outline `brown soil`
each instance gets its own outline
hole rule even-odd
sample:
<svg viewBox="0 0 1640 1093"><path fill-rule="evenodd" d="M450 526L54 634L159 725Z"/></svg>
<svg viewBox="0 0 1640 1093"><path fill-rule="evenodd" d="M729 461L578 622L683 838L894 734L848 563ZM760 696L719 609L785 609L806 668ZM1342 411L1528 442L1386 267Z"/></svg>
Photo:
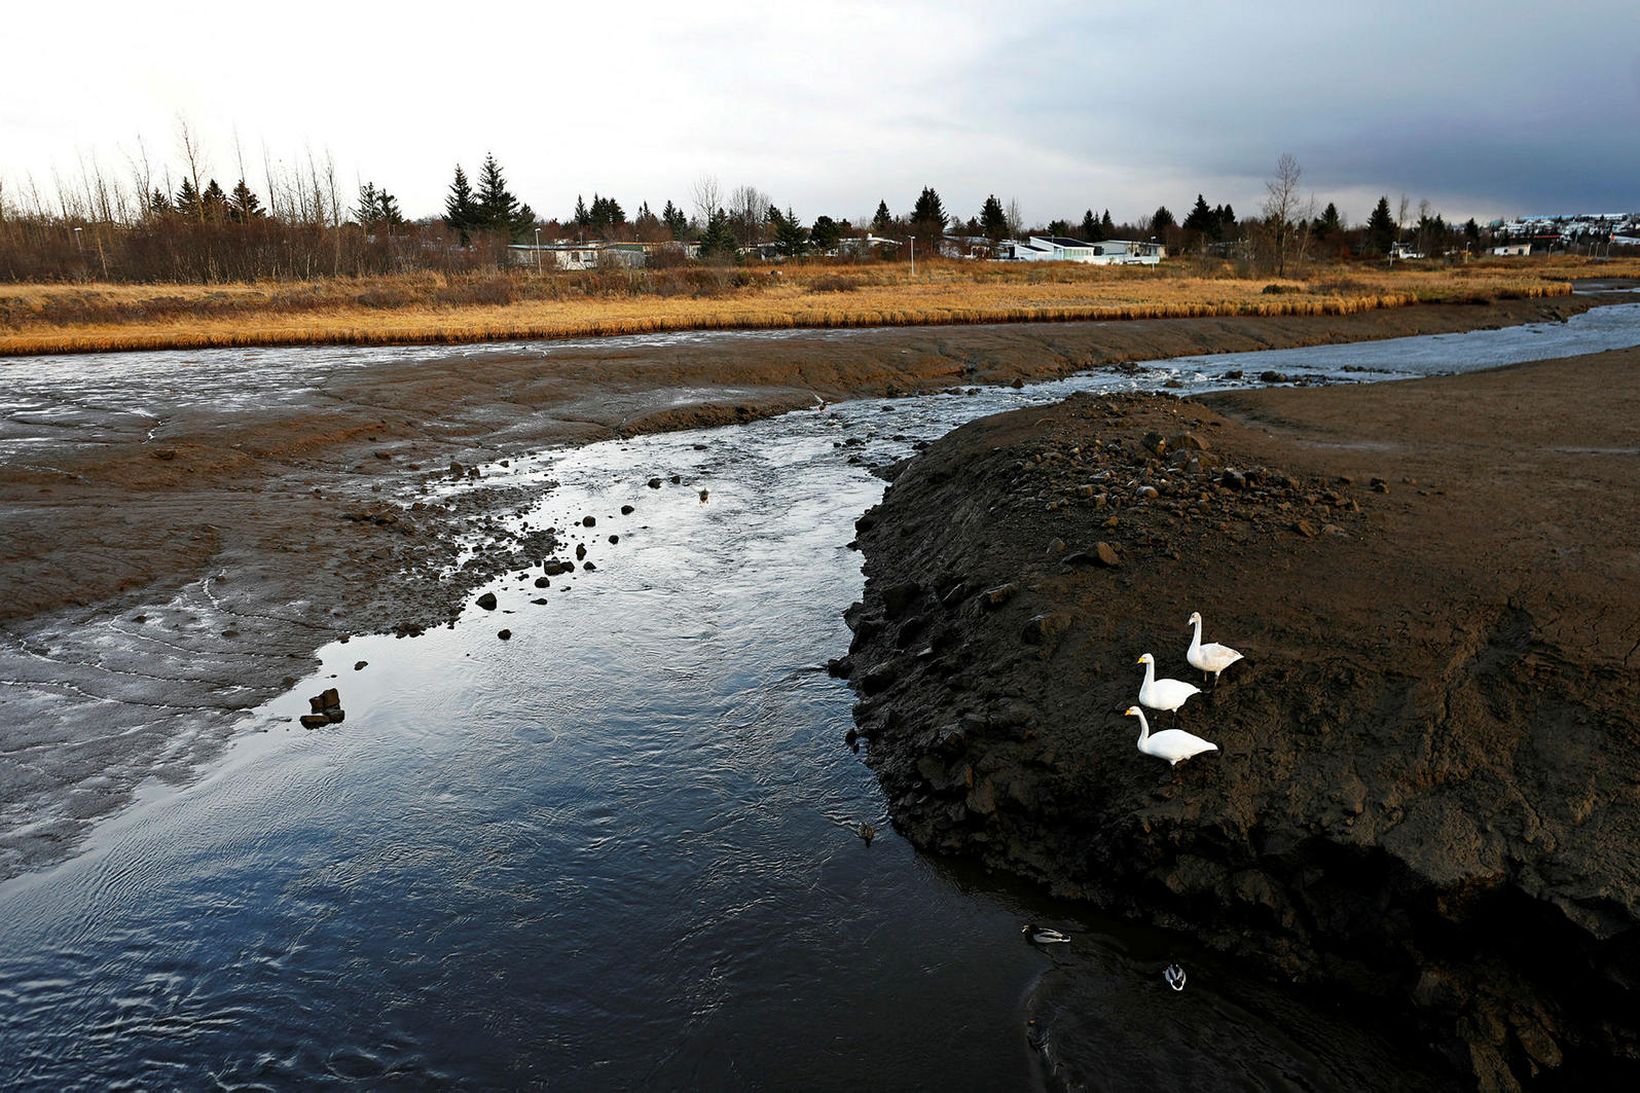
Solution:
<svg viewBox="0 0 1640 1093"><path fill-rule="evenodd" d="M61 855L78 843L94 819L121 806L146 777L181 778L216 751L241 716L311 669L313 650L348 633L413 632L450 619L478 583L541 556L546 538L505 542L453 577L442 575L496 511L528 500L511 489L480 489L449 502L428 497L453 460L470 466L553 445L746 419L828 399L1052 377L1120 361L1462 330L1569 316L1597 302L1587 298L1418 307L1328 318L1175 320L700 336L657 341L623 339L553 347L550 355L501 349L454 354L430 349L424 360L385 353L379 363L336 369L308 388L274 372L246 377L248 392L279 397L218 407L189 406L159 391L141 416L98 413L65 390L62 404L97 427L42 427L0 470L0 677L9 714L0 733L0 878ZM92 637L86 624L122 614L129 648L112 649ZM14 436L36 427L20 419L5 423Z"/></svg>
<svg viewBox="0 0 1640 1093"><path fill-rule="evenodd" d="M1178 928L1286 979L1332 985L1410 1019L1483 1089L1640 1073L1640 787L1640 539L1633 504L1640 491L1640 352L1628 351L1453 377L1368 386L1261 390L1187 402L1164 397L1086 397L958 428L909 464L860 528L868 581L850 658L836 666L863 692L856 720L901 829L928 850L968 854L1124 914ZM1188 702L1178 722L1223 749L1170 769L1135 749L1139 653L1154 652L1160 675L1203 682L1184 660L1192 610L1205 614L1206 636L1246 653L1216 688ZM1061 1063L1098 1054L1061 1036Z"/></svg>

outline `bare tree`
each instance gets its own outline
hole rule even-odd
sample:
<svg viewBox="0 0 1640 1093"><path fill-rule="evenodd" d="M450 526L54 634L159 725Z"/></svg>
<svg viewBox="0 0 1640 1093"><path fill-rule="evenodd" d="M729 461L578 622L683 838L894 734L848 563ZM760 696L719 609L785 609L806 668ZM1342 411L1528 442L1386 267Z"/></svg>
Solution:
<svg viewBox="0 0 1640 1093"><path fill-rule="evenodd" d="M715 176L702 174L696 181L693 188L693 199L699 224L703 228L710 221L712 216L723 206L722 194L719 182Z"/></svg>
<svg viewBox="0 0 1640 1093"><path fill-rule="evenodd" d="M738 238L743 246L761 242L767 211L772 203L770 196L753 186L743 185L736 188L731 196L729 212Z"/></svg>
<svg viewBox="0 0 1640 1093"><path fill-rule="evenodd" d="M185 116L180 114L177 119L179 140L195 193L202 193L200 182L201 166L204 159L204 151L199 139ZM205 211L203 202L198 202L197 217L203 222Z"/></svg>
<svg viewBox="0 0 1640 1093"><path fill-rule="evenodd" d="M1300 189L1302 178L1302 169L1294 156L1284 153L1279 157L1275 176L1266 182L1267 195L1262 210L1265 225L1270 236L1276 276L1285 276L1289 253L1293 246L1296 223L1300 216Z"/></svg>
<svg viewBox="0 0 1640 1093"><path fill-rule="evenodd" d="M1008 202L1005 215L1009 237L1014 240L1022 237L1024 227L1021 207L1017 198L1011 197Z"/></svg>

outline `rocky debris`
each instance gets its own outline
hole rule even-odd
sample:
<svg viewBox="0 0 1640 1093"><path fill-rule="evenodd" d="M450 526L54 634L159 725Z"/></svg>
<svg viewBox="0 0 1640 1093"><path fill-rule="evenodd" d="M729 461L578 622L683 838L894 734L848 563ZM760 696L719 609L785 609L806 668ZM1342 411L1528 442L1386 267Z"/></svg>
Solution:
<svg viewBox="0 0 1640 1093"><path fill-rule="evenodd" d="M675 474L670 476L670 483L676 485L681 484L681 475Z"/></svg>
<svg viewBox="0 0 1640 1093"><path fill-rule="evenodd" d="M584 544L577 544L574 553L576 560L580 561L585 559L587 555L587 551Z"/></svg>
<svg viewBox="0 0 1640 1093"><path fill-rule="evenodd" d="M537 588L545 588L550 586L550 578L544 576L534 578L533 586Z"/></svg>
<svg viewBox="0 0 1640 1093"><path fill-rule="evenodd" d="M154 450L153 455L154 458L162 461L172 461L176 459L178 452L173 448L159 448Z"/></svg>
<svg viewBox="0 0 1640 1093"><path fill-rule="evenodd" d="M504 628L498 631L497 636L502 641L510 640L512 633L510 629Z"/></svg>
<svg viewBox="0 0 1640 1093"><path fill-rule="evenodd" d="M607 541L612 545L620 543L620 536L617 534L611 534L607 536Z"/></svg>
<svg viewBox="0 0 1640 1093"><path fill-rule="evenodd" d="M338 689L333 687L309 698L311 713L300 716L299 721L303 727L311 729L341 723L345 718L345 712L342 707Z"/></svg>
<svg viewBox="0 0 1640 1093"><path fill-rule="evenodd" d="M581 524L583 527L590 528L596 526L596 517L589 515L582 517Z"/></svg>
<svg viewBox="0 0 1640 1093"><path fill-rule="evenodd" d="M635 507L630 504L623 504L620 508L621 515L630 515L635 512Z"/></svg>
<svg viewBox="0 0 1640 1093"><path fill-rule="evenodd" d="M368 661L360 660L354 663L353 670L356 671L360 671L368 666Z"/></svg>
<svg viewBox="0 0 1640 1093"><path fill-rule="evenodd" d="M648 480L647 484L649 488L658 490L663 486L663 480L659 477L652 477Z"/></svg>
<svg viewBox="0 0 1640 1093"><path fill-rule="evenodd" d="M1008 582L983 591L981 598L987 608L994 609L1000 608L1011 600L1019 592L1019 586L1013 582Z"/></svg>
<svg viewBox="0 0 1640 1093"><path fill-rule="evenodd" d="M492 592L485 592L476 599L476 604L483 609L488 610L495 610L497 606L498 602L496 595Z"/></svg>
<svg viewBox="0 0 1640 1093"><path fill-rule="evenodd" d="M1033 645L1052 645L1070 627L1072 620L1071 614L1065 611L1044 612L1033 616L1024 625L1021 637L1025 643Z"/></svg>

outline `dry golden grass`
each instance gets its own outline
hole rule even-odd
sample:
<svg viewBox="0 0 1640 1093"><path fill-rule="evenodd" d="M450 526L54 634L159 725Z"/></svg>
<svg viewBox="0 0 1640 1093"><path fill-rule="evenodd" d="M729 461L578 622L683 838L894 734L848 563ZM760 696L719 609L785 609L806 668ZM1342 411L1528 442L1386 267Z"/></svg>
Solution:
<svg viewBox="0 0 1640 1093"><path fill-rule="evenodd" d="M1240 278L1184 260L1159 267L1104 267L947 262L920 265L915 279L903 266L803 264L757 269L607 270L537 276L523 271L453 278L426 273L366 280L342 279L294 284L160 285L0 285L0 355L272 345L448 343L559 338L687 330L805 328L1194 317L1346 314L1423 302L1468 302L1568 294L1573 276L1640 277L1640 260L1600 263L1550 259L1481 262L1442 270L1349 265L1317 268L1301 279Z"/></svg>

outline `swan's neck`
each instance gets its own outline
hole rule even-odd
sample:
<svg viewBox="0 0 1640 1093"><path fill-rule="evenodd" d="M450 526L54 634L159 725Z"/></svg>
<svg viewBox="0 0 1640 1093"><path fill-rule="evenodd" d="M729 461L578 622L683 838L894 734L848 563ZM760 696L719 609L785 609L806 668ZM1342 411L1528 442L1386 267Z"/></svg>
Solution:
<svg viewBox="0 0 1640 1093"><path fill-rule="evenodd" d="M1193 629L1193 640L1190 648L1192 653L1200 650L1202 627L1201 621L1199 618L1192 623Z"/></svg>
<svg viewBox="0 0 1640 1093"><path fill-rule="evenodd" d="M1148 687L1154 682L1154 665L1152 661L1145 662L1145 673L1143 686ZM1141 713L1141 720L1143 716Z"/></svg>
<svg viewBox="0 0 1640 1093"><path fill-rule="evenodd" d="M1141 728L1140 734L1138 740L1138 746L1142 749L1144 744L1147 742L1149 733L1148 726L1148 721L1144 713L1141 710L1137 715Z"/></svg>

